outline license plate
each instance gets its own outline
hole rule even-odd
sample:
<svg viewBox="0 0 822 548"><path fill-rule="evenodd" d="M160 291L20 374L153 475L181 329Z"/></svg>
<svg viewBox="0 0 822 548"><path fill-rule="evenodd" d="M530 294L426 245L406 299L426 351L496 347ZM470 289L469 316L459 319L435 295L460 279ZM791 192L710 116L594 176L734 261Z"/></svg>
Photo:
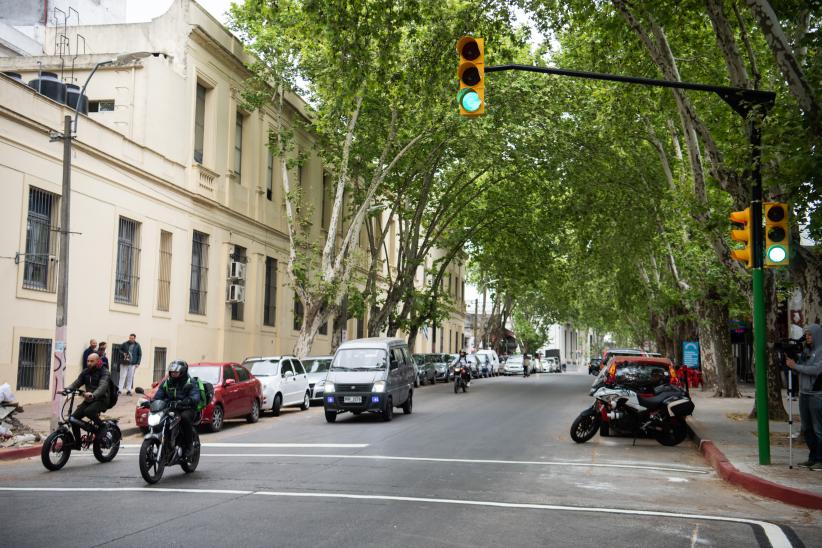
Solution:
<svg viewBox="0 0 822 548"><path fill-rule="evenodd" d="M346 396L342 399L344 403L362 403L362 396Z"/></svg>

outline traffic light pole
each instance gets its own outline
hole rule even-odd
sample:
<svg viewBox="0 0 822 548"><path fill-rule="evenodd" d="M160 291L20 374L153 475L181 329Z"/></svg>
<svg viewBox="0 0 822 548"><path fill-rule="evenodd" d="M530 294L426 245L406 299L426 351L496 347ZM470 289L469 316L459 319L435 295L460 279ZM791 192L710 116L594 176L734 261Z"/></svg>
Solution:
<svg viewBox="0 0 822 548"><path fill-rule="evenodd" d="M760 465L770 464L770 442L769 431L766 350L766 333L763 262L763 247L764 237L762 225L761 138L761 126L768 109L775 103L775 92L677 81L672 81L583 71L515 64L485 66L485 73L515 70L581 78L716 93L747 122L753 164L751 173L752 185L751 219L752 229L752 276L754 329L755 369L757 429Z"/></svg>

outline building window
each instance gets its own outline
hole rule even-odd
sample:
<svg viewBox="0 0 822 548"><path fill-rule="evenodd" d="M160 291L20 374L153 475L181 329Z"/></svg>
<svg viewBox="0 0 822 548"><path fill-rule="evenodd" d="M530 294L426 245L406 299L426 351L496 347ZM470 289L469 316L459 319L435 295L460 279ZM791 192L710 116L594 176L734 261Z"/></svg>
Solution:
<svg viewBox="0 0 822 548"><path fill-rule="evenodd" d="M165 374L166 370L167 348L163 347L155 347L154 351L153 374L153 382L159 382Z"/></svg>
<svg viewBox="0 0 822 548"><path fill-rule="evenodd" d="M194 161L201 164L203 163L204 140L205 130L205 110L207 89L198 83L196 87L195 123L194 132L195 130L194 156Z"/></svg>
<svg viewBox="0 0 822 548"><path fill-rule="evenodd" d="M170 307L170 288L171 274L172 252L172 233L167 231L161 230L158 269L158 282L157 305L157 310L162 311L169 311Z"/></svg>
<svg viewBox="0 0 822 548"><path fill-rule="evenodd" d="M243 124L244 118L241 112L237 111L236 113L235 130L234 155L234 171L236 175L236 179L239 184L241 182L242 162L243 132Z"/></svg>
<svg viewBox="0 0 822 548"><path fill-rule="evenodd" d="M327 335L328 333L328 321L326 321L320 326L319 330L319 334L323 335Z"/></svg>
<svg viewBox="0 0 822 548"><path fill-rule="evenodd" d="M88 113L97 112L113 112L115 109L115 101L112 99L108 100L95 100L89 101L88 108Z"/></svg>
<svg viewBox="0 0 822 548"><path fill-rule="evenodd" d="M294 311L293 324L293 329L297 331L301 330L302 326L304 312L304 308L303 304L295 292L294 297L294 303L293 307Z"/></svg>
<svg viewBox="0 0 822 548"><path fill-rule="evenodd" d="M35 187L30 187L29 196L24 264L23 288L55 293L58 269L56 261L59 239L56 232L56 225L58 201L58 196Z"/></svg>
<svg viewBox="0 0 822 548"><path fill-rule="evenodd" d="M115 287L115 302L130 304L137 304L139 281L139 257L140 253L139 242L139 235L140 223L120 216L119 224Z"/></svg>
<svg viewBox="0 0 822 548"><path fill-rule="evenodd" d="M364 318L361 316L357 318L356 333L356 337L359 339L364 337Z"/></svg>
<svg viewBox="0 0 822 548"><path fill-rule="evenodd" d="M276 306L277 284L277 260L266 256L265 269L264 302L263 307L264 315L263 324L267 326L276 326Z"/></svg>
<svg viewBox="0 0 822 548"><path fill-rule="evenodd" d="M47 390L49 386L50 363L52 343L51 339L21 337L19 343L17 390Z"/></svg>
<svg viewBox="0 0 822 548"><path fill-rule="evenodd" d="M244 317L244 302L235 302L231 304L231 319L234 321L243 321ZM243 246L234 245L234 251L230 256L231 261L245 264L247 263L246 250ZM230 280L230 283L245 286L245 279L240 278Z"/></svg>
<svg viewBox="0 0 822 548"><path fill-rule="evenodd" d="M194 230L192 244L191 274L190 289L189 312L193 314L205 315L206 310L208 259L209 235Z"/></svg>
<svg viewBox="0 0 822 548"><path fill-rule="evenodd" d="M274 159L273 154L266 149L267 155L267 166L266 189L266 196L269 201L271 201L273 196L273 171Z"/></svg>
<svg viewBox="0 0 822 548"><path fill-rule="evenodd" d="M327 173L323 175L322 202L322 213L321 224L322 228L327 229L330 227L330 222L334 198L334 188L332 178L331 180L331 175Z"/></svg>

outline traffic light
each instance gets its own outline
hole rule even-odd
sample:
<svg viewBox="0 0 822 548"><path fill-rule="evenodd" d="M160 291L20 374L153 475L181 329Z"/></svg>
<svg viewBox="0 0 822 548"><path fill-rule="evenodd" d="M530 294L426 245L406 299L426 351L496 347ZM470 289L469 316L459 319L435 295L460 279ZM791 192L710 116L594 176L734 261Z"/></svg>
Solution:
<svg viewBox="0 0 822 548"><path fill-rule="evenodd" d="M460 58L457 73L460 84L458 95L459 112L461 116L470 117L477 117L485 114L484 85L484 39L467 36L462 36L455 45Z"/></svg>
<svg viewBox="0 0 822 548"><path fill-rule="evenodd" d="M789 212L787 204L766 202L764 205L765 217L765 261L764 263L766 267L774 267L785 266L789 264L790 243Z"/></svg>
<svg viewBox="0 0 822 548"><path fill-rule="evenodd" d="M745 263L748 268L752 267L753 262L751 213L749 207L742 211L735 211L730 214L730 220L734 223L742 225L742 229L737 229L731 230L731 238L735 241L745 243L745 249L731 249L731 257L741 262Z"/></svg>

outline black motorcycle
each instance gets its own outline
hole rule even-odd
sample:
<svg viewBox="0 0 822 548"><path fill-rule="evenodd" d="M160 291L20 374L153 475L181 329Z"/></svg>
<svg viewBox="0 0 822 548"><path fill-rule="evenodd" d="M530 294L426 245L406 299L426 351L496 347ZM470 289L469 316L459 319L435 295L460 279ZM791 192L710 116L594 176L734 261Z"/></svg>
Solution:
<svg viewBox="0 0 822 548"><path fill-rule="evenodd" d="M64 401L58 428L46 438L41 450L41 460L46 469L53 471L60 470L68 461L72 450L86 450L91 447L95 458L102 463L112 461L119 451L122 436L116 419L109 419L92 421L85 419L77 419L71 416L74 408L74 400L77 395L82 395L84 391L67 389L62 394L70 396ZM80 426L81 434L79 442L75 438L71 425Z"/></svg>
<svg viewBox="0 0 822 548"><path fill-rule="evenodd" d="M464 393L468 391L469 387L468 383L470 382L471 378L471 373L467 366L455 366L454 374L455 378L454 383L454 393L457 394L460 388Z"/></svg>
<svg viewBox="0 0 822 548"><path fill-rule="evenodd" d="M139 467L142 476L147 483L153 484L159 482L167 466L180 465L184 472L189 473L194 472L198 466L200 455L200 442L198 433L194 430L192 434L192 448L190 454L186 457L180 432L181 418L177 411L179 402L169 402L162 400L156 400L149 402L144 400L140 405L149 408L148 423L149 430L145 437L140 449L139 458ZM136 388L136 393L144 394L143 388Z"/></svg>

